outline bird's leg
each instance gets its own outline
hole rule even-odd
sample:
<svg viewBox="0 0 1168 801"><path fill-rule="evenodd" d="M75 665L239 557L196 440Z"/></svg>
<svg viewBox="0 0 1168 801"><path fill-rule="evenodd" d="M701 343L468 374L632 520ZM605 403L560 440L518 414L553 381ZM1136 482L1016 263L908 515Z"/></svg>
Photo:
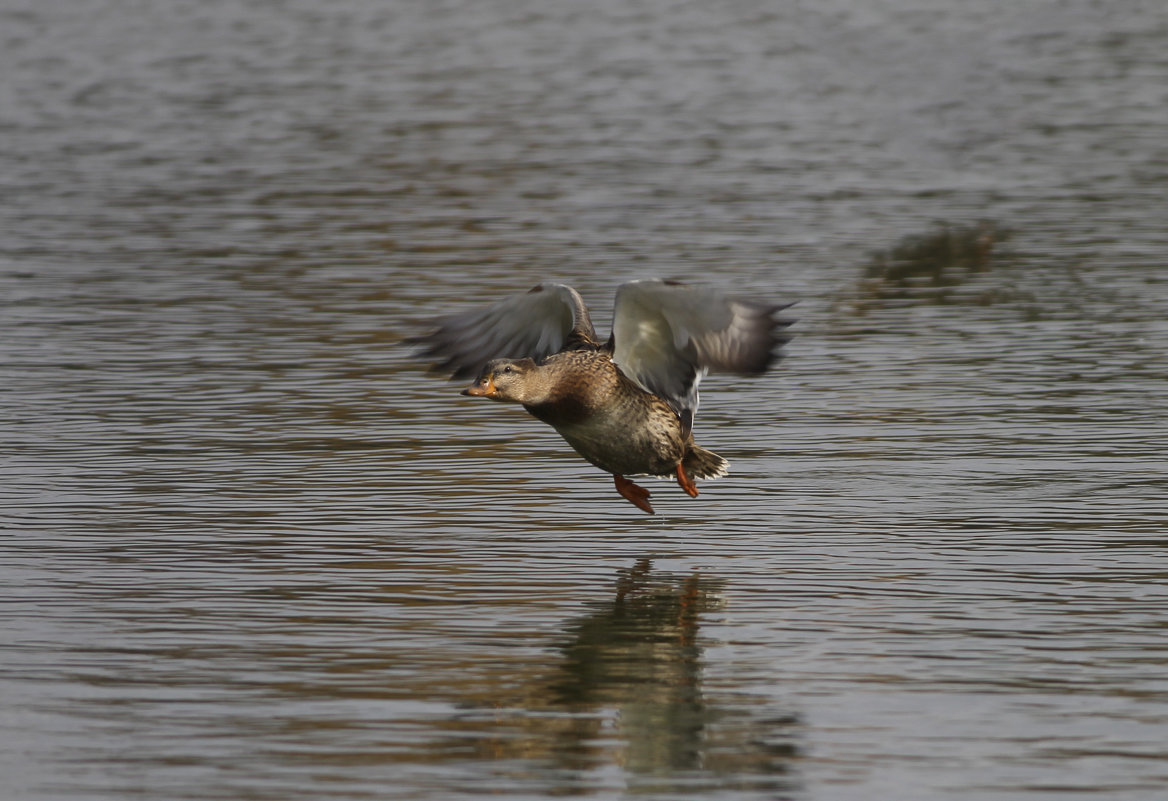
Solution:
<svg viewBox="0 0 1168 801"><path fill-rule="evenodd" d="M683 465L679 463L676 470L678 484L684 491L692 497L697 497L699 494L695 483L686 473Z"/></svg>
<svg viewBox="0 0 1168 801"><path fill-rule="evenodd" d="M620 495L642 510L650 514L655 513L648 501L651 492L627 479L623 476L618 474L614 474L615 485L617 490Z"/></svg>

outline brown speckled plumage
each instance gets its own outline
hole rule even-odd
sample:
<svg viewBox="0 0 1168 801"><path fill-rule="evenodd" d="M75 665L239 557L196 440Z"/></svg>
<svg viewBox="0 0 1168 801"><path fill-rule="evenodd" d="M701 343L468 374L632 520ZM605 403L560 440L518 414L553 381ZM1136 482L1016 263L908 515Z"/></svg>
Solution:
<svg viewBox="0 0 1168 801"><path fill-rule="evenodd" d="M768 368L784 338L777 331L786 324L772 316L781 306L729 299L719 293L652 281L623 284L617 296L613 337L600 345L579 295L564 285L544 284L525 296L506 299L486 309L446 319L434 333L414 341L424 345L423 356L443 358L442 367L466 376L478 363L477 380L463 394L519 403L532 415L555 428L574 450L593 465L614 475L619 494L650 514L649 492L625 479L626 475L677 475L678 484L692 497L698 494L692 478L713 478L727 474L727 460L693 443L692 420L697 408L697 384L708 368L756 375Z"/></svg>
<svg viewBox="0 0 1168 801"><path fill-rule="evenodd" d="M643 390L618 370L607 350L568 350L549 357L534 369L533 381L548 382L550 392L547 402L523 404L537 418L553 426L575 450L589 462L607 472L624 475L670 475L693 444L692 434L683 433L679 416L664 400Z"/></svg>

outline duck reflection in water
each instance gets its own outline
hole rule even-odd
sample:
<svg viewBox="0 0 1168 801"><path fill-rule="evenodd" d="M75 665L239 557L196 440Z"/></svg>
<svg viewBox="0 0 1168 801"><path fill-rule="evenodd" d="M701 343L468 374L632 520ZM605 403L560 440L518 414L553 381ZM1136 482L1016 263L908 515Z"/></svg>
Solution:
<svg viewBox="0 0 1168 801"><path fill-rule="evenodd" d="M623 742L625 767L636 773L648 774L694 768L700 765L709 711L701 695L701 651L696 641L701 614L718 607L718 585L695 574L685 577L653 575L649 560L643 560L619 575L615 599L598 605L594 612L569 626L570 639L561 647L565 658L558 677L550 686L554 703L572 711L588 711L601 706L619 711L619 734ZM586 737L576 743L564 742L564 751L570 753L586 745Z"/></svg>
<svg viewBox="0 0 1168 801"><path fill-rule="evenodd" d="M769 791L774 798L791 798L797 786L790 765L797 757L798 718L789 714L767 714L765 702L703 689L703 660L698 628L704 616L721 607L723 582L694 573L683 575L654 571L650 559L642 559L630 568L619 570L612 599L594 603L590 613L568 624L559 651L562 658L549 674L532 676L519 697L496 699L501 706L492 726L497 733L477 740L478 755L504 764L510 759L547 761L539 774L563 780L556 793L578 791L589 785L588 777L619 764L631 789L650 791L738 788Z"/></svg>
<svg viewBox="0 0 1168 801"><path fill-rule="evenodd" d="M520 404L538 419L552 426L583 459L613 475L618 493L641 510L653 515L649 491L629 480L626 475L672 476L690 497L699 496L695 478L715 478L728 474L728 460L694 443L693 430L700 381L709 371L761 376L772 364L786 338L779 332L789 323L775 318L782 305L732 298L718 291L651 279L623 283L616 292L612 335L606 341L599 339L580 294L564 284L545 283L486 307L441 319L433 333L411 340L422 347L420 357L440 360L435 369L452 372L454 378L478 378L461 394Z"/></svg>

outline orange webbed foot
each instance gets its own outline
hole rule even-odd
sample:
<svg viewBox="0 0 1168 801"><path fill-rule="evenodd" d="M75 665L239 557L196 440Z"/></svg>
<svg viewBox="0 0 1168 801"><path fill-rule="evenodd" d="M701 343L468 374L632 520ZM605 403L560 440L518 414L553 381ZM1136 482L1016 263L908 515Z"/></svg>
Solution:
<svg viewBox="0 0 1168 801"><path fill-rule="evenodd" d="M679 463L676 470L678 484L689 495L696 498L699 494L695 483L687 474L682 464Z"/></svg>
<svg viewBox="0 0 1168 801"><path fill-rule="evenodd" d="M646 489L640 486L618 474L614 474L615 486L620 495L642 510L650 514L656 514L648 501L651 493Z"/></svg>

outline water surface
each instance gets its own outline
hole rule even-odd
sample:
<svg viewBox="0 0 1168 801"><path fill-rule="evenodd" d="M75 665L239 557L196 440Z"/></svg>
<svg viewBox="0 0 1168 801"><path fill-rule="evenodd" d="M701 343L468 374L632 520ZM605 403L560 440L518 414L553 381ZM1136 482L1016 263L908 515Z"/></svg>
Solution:
<svg viewBox="0 0 1168 801"><path fill-rule="evenodd" d="M1168 17L1157 2L968 4L896 0L763 11L748 3L251 2L40 1L0 10L0 421L0 583L0 771L12 799L617 797L743 799L1158 799L1168 783L1166 440ZM582 290L603 330L619 282L655 274L733 288L744 295L797 302L787 359L764 379L710 378L704 385L698 440L730 459L733 472L691 500L670 482L649 482L658 516L648 517L617 497L609 480L521 410L473 401L411 361L402 341L436 316L557 278Z"/></svg>

